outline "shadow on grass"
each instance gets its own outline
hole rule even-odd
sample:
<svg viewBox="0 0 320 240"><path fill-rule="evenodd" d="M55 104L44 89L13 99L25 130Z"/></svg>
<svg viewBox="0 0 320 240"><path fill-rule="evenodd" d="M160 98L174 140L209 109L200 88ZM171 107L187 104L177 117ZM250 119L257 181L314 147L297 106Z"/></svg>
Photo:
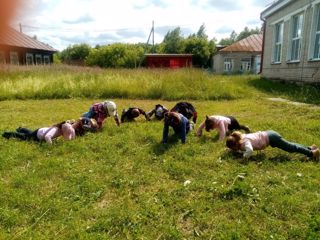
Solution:
<svg viewBox="0 0 320 240"><path fill-rule="evenodd" d="M253 87L262 92L276 96L281 96L290 100L300 102L316 104L320 104L320 85L307 85L300 86L293 84L285 83L282 81L273 81L266 79L262 78L260 79L253 79L248 82L248 85Z"/></svg>
<svg viewBox="0 0 320 240"><path fill-rule="evenodd" d="M156 155L161 155L163 154L176 145L180 142L180 139L178 135L174 134L168 137L168 142L166 144L160 143L158 143L154 144L153 149L153 153Z"/></svg>

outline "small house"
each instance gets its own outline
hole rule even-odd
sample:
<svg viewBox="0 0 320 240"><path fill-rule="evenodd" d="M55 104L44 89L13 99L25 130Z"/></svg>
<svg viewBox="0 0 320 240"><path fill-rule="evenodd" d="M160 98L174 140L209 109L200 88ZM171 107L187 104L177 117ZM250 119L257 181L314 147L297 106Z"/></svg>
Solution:
<svg viewBox="0 0 320 240"><path fill-rule="evenodd" d="M217 73L258 73L260 70L262 47L263 34L253 34L244 39L222 48L213 56L213 71Z"/></svg>
<svg viewBox="0 0 320 240"><path fill-rule="evenodd" d="M33 38L23 33L19 32L12 28L9 28L0 38L0 64L28 65L39 64L51 64L53 61L53 54L58 51L50 46L37 40L36 38Z"/></svg>

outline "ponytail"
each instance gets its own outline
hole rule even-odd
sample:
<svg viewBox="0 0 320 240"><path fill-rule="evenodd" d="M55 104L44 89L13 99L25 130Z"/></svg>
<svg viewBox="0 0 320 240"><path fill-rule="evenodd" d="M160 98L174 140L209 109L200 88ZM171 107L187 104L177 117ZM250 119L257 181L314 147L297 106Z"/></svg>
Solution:
<svg viewBox="0 0 320 240"><path fill-rule="evenodd" d="M230 149L236 151L240 150L241 143L242 137L242 133L238 131L233 132L229 137L228 135L226 142L226 146Z"/></svg>

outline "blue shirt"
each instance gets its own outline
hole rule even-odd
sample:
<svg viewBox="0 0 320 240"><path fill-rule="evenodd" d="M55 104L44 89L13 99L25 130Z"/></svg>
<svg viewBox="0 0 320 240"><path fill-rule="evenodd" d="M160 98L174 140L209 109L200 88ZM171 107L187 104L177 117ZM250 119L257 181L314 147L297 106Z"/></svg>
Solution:
<svg viewBox="0 0 320 240"><path fill-rule="evenodd" d="M179 114L180 116L181 121L180 122L177 126L172 126L175 132L175 134L179 134L180 136L181 142L184 143L186 142L186 135L189 131L190 127L189 124L189 120L181 114ZM167 143L168 139L169 127L170 125L166 122L164 123L163 134L163 143Z"/></svg>

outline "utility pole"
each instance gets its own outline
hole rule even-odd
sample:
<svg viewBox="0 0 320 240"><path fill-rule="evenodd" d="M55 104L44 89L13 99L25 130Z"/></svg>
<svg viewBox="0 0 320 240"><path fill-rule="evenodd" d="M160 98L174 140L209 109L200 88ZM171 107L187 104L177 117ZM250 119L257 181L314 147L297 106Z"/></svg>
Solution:
<svg viewBox="0 0 320 240"><path fill-rule="evenodd" d="M20 33L22 33L22 26L20 22L19 25Z"/></svg>
<svg viewBox="0 0 320 240"><path fill-rule="evenodd" d="M145 55L147 50L151 35L152 37L152 53L154 53L154 21L152 21L152 27L147 41L146 45L144 49L144 55ZM142 58L139 64L139 68L140 67L143 60L143 58Z"/></svg>

